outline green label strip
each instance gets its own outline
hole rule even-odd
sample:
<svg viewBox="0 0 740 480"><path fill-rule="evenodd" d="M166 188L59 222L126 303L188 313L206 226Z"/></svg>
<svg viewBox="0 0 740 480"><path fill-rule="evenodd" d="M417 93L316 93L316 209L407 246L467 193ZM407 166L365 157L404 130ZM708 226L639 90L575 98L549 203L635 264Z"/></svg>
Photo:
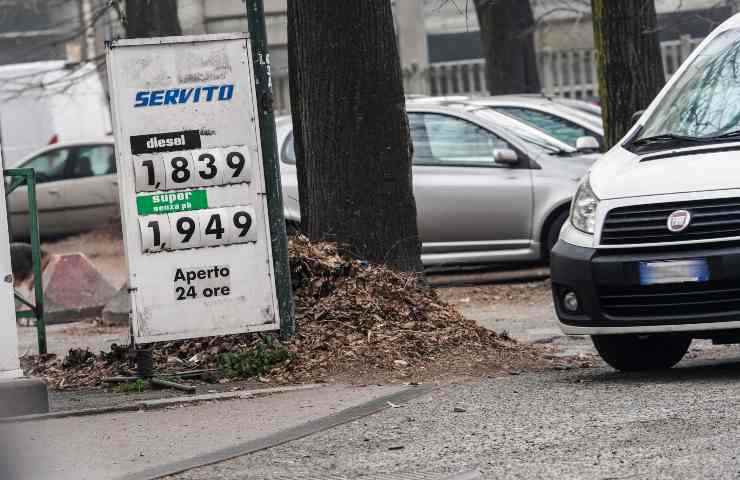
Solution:
<svg viewBox="0 0 740 480"><path fill-rule="evenodd" d="M141 195L137 196L137 208L139 215L145 216L146 215L163 214L186 211L191 211L208 209L207 190L194 190L185 192L171 192L148 195Z"/></svg>

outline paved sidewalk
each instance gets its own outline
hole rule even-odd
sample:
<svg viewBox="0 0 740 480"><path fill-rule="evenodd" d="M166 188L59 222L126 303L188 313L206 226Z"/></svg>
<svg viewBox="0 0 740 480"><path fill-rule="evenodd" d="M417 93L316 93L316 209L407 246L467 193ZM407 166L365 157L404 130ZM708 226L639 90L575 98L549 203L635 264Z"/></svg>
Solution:
<svg viewBox="0 0 740 480"><path fill-rule="evenodd" d="M195 456L266 436L340 411L407 388L400 386L378 386L356 387L334 385L258 398L217 402L186 406L170 407L164 410L128 412L87 417L75 417L0 425L0 449L6 457L20 460L19 470L16 477L4 473L0 455L0 470L3 480L15 479L100 480L118 478L153 467L188 459Z"/></svg>

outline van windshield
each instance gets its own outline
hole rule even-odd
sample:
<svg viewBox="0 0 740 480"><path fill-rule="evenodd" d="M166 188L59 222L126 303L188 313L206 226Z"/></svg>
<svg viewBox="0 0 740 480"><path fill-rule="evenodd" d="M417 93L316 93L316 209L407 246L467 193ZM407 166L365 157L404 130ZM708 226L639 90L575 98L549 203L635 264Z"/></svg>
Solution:
<svg viewBox="0 0 740 480"><path fill-rule="evenodd" d="M733 29L723 32L713 39L693 61L663 99L644 125L639 135L630 142L632 146L666 148L720 141L740 140L740 29Z"/></svg>

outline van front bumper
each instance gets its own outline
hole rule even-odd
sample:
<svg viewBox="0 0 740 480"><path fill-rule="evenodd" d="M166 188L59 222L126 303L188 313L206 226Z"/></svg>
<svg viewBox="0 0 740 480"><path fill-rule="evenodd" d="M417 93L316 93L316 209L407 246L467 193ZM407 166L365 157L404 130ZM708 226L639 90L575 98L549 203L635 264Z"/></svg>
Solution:
<svg viewBox="0 0 740 480"><path fill-rule="evenodd" d="M617 250L611 251L575 246L560 239L551 253L551 270L554 304L561 328L566 334L579 335L674 332L702 332L712 330L740 330L740 245L696 246L658 250L643 249L632 251ZM644 286L640 282L640 261L706 259L709 269L709 281L703 282ZM564 297L570 291L577 296L579 309L574 313L565 309Z"/></svg>

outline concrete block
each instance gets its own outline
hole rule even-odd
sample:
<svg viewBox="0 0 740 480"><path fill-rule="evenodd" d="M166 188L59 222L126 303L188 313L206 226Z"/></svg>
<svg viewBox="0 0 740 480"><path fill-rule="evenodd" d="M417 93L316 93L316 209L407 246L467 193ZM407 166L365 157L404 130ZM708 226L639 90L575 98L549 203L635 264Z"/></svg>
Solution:
<svg viewBox="0 0 740 480"><path fill-rule="evenodd" d="M115 289L101 274L90 260L82 253L52 256L43 273L45 312L46 323L51 324L79 321L81 317L100 315L104 307L116 293Z"/></svg>
<svg viewBox="0 0 740 480"><path fill-rule="evenodd" d="M130 302L130 296L128 290L128 284L124 284L106 305L103 310L102 315L103 323L110 325L128 325L129 319L129 314L131 309Z"/></svg>
<svg viewBox="0 0 740 480"><path fill-rule="evenodd" d="M25 415L47 413L49 412L49 404L47 387L45 383L39 379L22 377L17 379L0 380L0 418L11 417Z"/></svg>

